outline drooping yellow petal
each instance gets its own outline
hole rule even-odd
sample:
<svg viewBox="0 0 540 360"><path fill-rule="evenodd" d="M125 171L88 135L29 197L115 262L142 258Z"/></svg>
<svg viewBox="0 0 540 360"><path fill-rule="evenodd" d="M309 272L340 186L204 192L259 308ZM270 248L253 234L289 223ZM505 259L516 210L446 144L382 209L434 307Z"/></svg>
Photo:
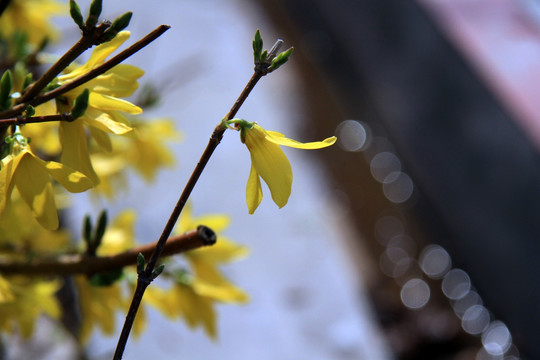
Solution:
<svg viewBox="0 0 540 360"><path fill-rule="evenodd" d="M45 162L37 158L33 159L42 163L48 173L69 192L76 193L84 192L94 186L94 183L86 176L82 173L60 163L52 161Z"/></svg>
<svg viewBox="0 0 540 360"><path fill-rule="evenodd" d="M7 155L1 162L2 166L0 172L0 218L1 218L8 203L11 197L11 192L14 186L13 181L13 176L21 159L22 159L22 154L19 154L19 156Z"/></svg>
<svg viewBox="0 0 540 360"><path fill-rule="evenodd" d="M248 180L246 188L246 200L248 208L249 214L253 214L259 205L262 200L263 196L259 175L255 169L252 162Z"/></svg>
<svg viewBox="0 0 540 360"><path fill-rule="evenodd" d="M59 127L59 137L62 148L61 162L67 166L84 174L95 184L99 184L99 179L92 166L88 149L86 136L81 119L71 122L60 122Z"/></svg>
<svg viewBox="0 0 540 360"><path fill-rule="evenodd" d="M88 128L88 129L92 137L101 148L107 152L112 152L112 143L108 134L100 129L92 126Z"/></svg>
<svg viewBox="0 0 540 360"><path fill-rule="evenodd" d="M122 135L132 131L132 128L125 124L117 121L111 117L112 113L106 113L102 112L97 109L93 108L89 108L83 118L85 123L90 126L98 129L105 132L109 133L113 133L118 135Z"/></svg>
<svg viewBox="0 0 540 360"><path fill-rule="evenodd" d="M288 201L291 192L292 182L292 170L289 162L284 153L278 145L266 139L266 131L255 123L251 129L246 130L245 143L250 152L252 163L256 171L269 187L273 200L279 208L283 207Z"/></svg>
<svg viewBox="0 0 540 360"><path fill-rule="evenodd" d="M125 100L124 100L110 96L97 93L91 90L89 98L89 106L96 108L103 111L121 111L128 114L138 114L142 113L142 109L139 107Z"/></svg>
<svg viewBox="0 0 540 360"><path fill-rule="evenodd" d="M29 152L25 152L21 160L13 177L13 179L20 194L23 199L30 207L34 216L43 227L50 230L55 230L59 225L56 207L51 184L49 180L49 176L43 167Z"/></svg>
<svg viewBox="0 0 540 360"><path fill-rule="evenodd" d="M278 132L266 130L266 139L276 144L295 148L304 149L318 149L330 146L334 144L337 139L335 136L327 138L322 141L310 142L306 143L302 143L292 139L287 138L282 134Z"/></svg>

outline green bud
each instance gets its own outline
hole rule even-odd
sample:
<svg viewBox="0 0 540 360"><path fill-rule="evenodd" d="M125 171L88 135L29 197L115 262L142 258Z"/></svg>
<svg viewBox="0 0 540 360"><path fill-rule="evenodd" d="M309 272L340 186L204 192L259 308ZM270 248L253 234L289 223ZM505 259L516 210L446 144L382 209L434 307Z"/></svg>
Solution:
<svg viewBox="0 0 540 360"><path fill-rule="evenodd" d="M81 11L78 5L74 0L70 0L70 13L71 17L81 30L84 31L85 29L84 21L82 16Z"/></svg>
<svg viewBox="0 0 540 360"><path fill-rule="evenodd" d="M28 73L25 78L23 82L22 89L23 90L25 90L33 81L33 77L32 73Z"/></svg>
<svg viewBox="0 0 540 360"><path fill-rule="evenodd" d="M142 253L138 253L137 258L137 273L140 274L144 271L145 267L145 259L143 254Z"/></svg>
<svg viewBox="0 0 540 360"><path fill-rule="evenodd" d="M83 238L87 244L88 245L89 245L91 241L92 223L91 219L89 215L86 215L84 218L83 229Z"/></svg>
<svg viewBox="0 0 540 360"><path fill-rule="evenodd" d="M260 62L263 45L263 41L259 30L258 28L254 36L253 42L254 60L255 64L259 63Z"/></svg>
<svg viewBox="0 0 540 360"><path fill-rule="evenodd" d="M274 71L287 62L294 49L293 47L292 47L287 50L283 52L282 52L273 59L270 65L270 71Z"/></svg>
<svg viewBox="0 0 540 360"><path fill-rule="evenodd" d="M268 55L268 51L266 50L264 50L261 54L260 59L260 63L264 63L267 59Z"/></svg>
<svg viewBox="0 0 540 360"><path fill-rule="evenodd" d="M9 98L12 89L13 83L13 79L12 75L11 70L7 69L3 74L0 80L0 98L3 102L4 101Z"/></svg>
<svg viewBox="0 0 540 360"><path fill-rule="evenodd" d="M107 218L107 211L103 210L100 214L96 228L95 234L93 240L93 247L96 249L100 246L102 239L106 229L108 219Z"/></svg>
<svg viewBox="0 0 540 360"><path fill-rule="evenodd" d="M102 11L102 0L93 0L90 6L89 13L88 17L86 21L86 29L90 29L94 28L98 21L100 15Z"/></svg>
<svg viewBox="0 0 540 360"><path fill-rule="evenodd" d="M163 264L161 264L157 266L152 273L152 280L156 279L163 271L165 267L165 265Z"/></svg>
<svg viewBox="0 0 540 360"><path fill-rule="evenodd" d="M74 104L73 107L71 111L72 121L73 121L82 116L83 116L86 111L88 107L89 97L89 91L87 88L74 100Z"/></svg>
<svg viewBox="0 0 540 360"><path fill-rule="evenodd" d="M132 12L127 12L122 15L116 18L111 25L100 38L101 42L106 42L112 40L117 34L128 26L130 22L132 16Z"/></svg>
<svg viewBox="0 0 540 360"><path fill-rule="evenodd" d="M25 116L27 117L31 117L35 115L35 108L31 105L27 105L27 106L25 110Z"/></svg>

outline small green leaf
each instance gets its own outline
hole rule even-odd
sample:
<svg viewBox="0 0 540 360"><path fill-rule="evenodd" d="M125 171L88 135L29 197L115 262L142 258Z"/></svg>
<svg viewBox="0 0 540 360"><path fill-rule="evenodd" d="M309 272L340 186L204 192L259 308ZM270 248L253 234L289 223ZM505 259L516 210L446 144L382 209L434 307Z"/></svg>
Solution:
<svg viewBox="0 0 540 360"><path fill-rule="evenodd" d="M152 273L152 280L156 279L163 271L165 267L165 265L163 264L161 264L157 266Z"/></svg>
<svg viewBox="0 0 540 360"><path fill-rule="evenodd" d="M0 98L3 102L7 99L9 98L12 89L13 83L13 79L12 75L11 70L7 69L3 74L0 80Z"/></svg>
<svg viewBox="0 0 540 360"><path fill-rule="evenodd" d="M83 227L83 238L87 244L87 246L90 246L91 240L92 224L91 217L88 215L87 214L84 218Z"/></svg>
<svg viewBox="0 0 540 360"><path fill-rule="evenodd" d="M132 16L132 12L127 12L122 15L116 18L111 25L103 35L100 39L102 42L106 42L112 40L117 34L128 26L130 22Z"/></svg>
<svg viewBox="0 0 540 360"><path fill-rule="evenodd" d="M81 30L83 31L85 30L85 26L81 11L78 5L74 0L70 0L70 13L71 17Z"/></svg>
<svg viewBox="0 0 540 360"><path fill-rule="evenodd" d="M142 253L138 253L137 258L137 273L140 274L144 271L145 267L145 259L143 254Z"/></svg>
<svg viewBox="0 0 540 360"><path fill-rule="evenodd" d="M262 63L266 62L268 55L268 51L266 50L264 50L261 55L260 58L260 63Z"/></svg>
<svg viewBox="0 0 540 360"><path fill-rule="evenodd" d="M94 28L97 23L97 22L102 11L102 0L93 0L90 6L89 13L88 17L86 21L86 29L90 29Z"/></svg>
<svg viewBox="0 0 540 360"><path fill-rule="evenodd" d="M23 82L22 88L23 92L33 81L33 77L32 73L28 73L25 78Z"/></svg>
<svg viewBox="0 0 540 360"><path fill-rule="evenodd" d="M254 60L255 64L259 63L260 62L263 45L263 41L259 30L258 28L254 36L253 42Z"/></svg>
<svg viewBox="0 0 540 360"><path fill-rule="evenodd" d="M294 49L293 47L292 47L287 50L283 52L282 52L273 59L270 65L271 72L272 71L274 71L287 62Z"/></svg>
<svg viewBox="0 0 540 360"><path fill-rule="evenodd" d="M88 107L89 99L89 91L87 88L74 100L74 104L72 110L71 109L72 121L73 121L82 116L83 116L86 111Z"/></svg>
<svg viewBox="0 0 540 360"><path fill-rule="evenodd" d="M104 287L109 286L113 284L122 278L123 274L123 269L117 269L109 271L92 275L89 280L91 285L96 286Z"/></svg>
<svg viewBox="0 0 540 360"><path fill-rule="evenodd" d="M100 246L104 233L105 233L108 219L107 216L107 211L103 210L100 214L96 228L95 234L93 240L93 245L96 249Z"/></svg>

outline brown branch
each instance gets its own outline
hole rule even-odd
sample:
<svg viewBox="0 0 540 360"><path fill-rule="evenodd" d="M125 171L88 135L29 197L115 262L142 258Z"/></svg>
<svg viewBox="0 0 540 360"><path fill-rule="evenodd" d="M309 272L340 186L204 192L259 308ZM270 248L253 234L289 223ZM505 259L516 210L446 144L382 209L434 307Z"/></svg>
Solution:
<svg viewBox="0 0 540 360"><path fill-rule="evenodd" d="M17 101L19 103L23 103L39 94L51 81L84 52L91 47L100 43L101 43L100 38L106 30L110 27L110 23L101 23L90 31L83 33L83 35L78 42L74 45L43 74L36 82L27 89Z"/></svg>
<svg viewBox="0 0 540 360"><path fill-rule="evenodd" d="M167 240L175 225L189 197L204 169L221 140L227 127L220 123L214 130L204 151L190 178L186 184L182 193L165 226L145 269L138 275L137 284L118 342L113 359L118 360L122 359L123 353L134 321L146 289L154 279L154 269L160 256L166 246ZM267 67L256 67L254 73L225 118L227 120L232 120L259 80L266 74Z"/></svg>
<svg viewBox="0 0 540 360"><path fill-rule="evenodd" d="M105 62L101 65L95 68L75 79L55 89L27 101L19 103L10 109L0 113L0 118L4 118L13 117L23 112L29 104L35 107L59 96L89 81L111 69L149 44L160 36L171 27L166 25L161 25L138 41L114 57Z"/></svg>
<svg viewBox="0 0 540 360"><path fill-rule="evenodd" d="M0 274L39 275L68 275L83 274L90 275L102 272L123 268L127 266L136 265L137 260L137 256L140 252L147 258L151 255L157 243L153 243L137 247L116 255L99 257L92 257L79 255L67 256L55 259L45 260L37 260L30 262L15 262L0 260ZM213 245L216 241L216 235L211 229L205 226L201 225L197 229L178 236L174 236L168 239L167 244L163 251L163 255L169 256L193 250L204 246Z"/></svg>
<svg viewBox="0 0 540 360"><path fill-rule="evenodd" d="M57 121L70 121L74 120L70 113L65 113L63 114L50 115L27 117L19 116L11 118L5 119L0 119L0 127L4 126L19 125L23 125L33 123L37 123Z"/></svg>

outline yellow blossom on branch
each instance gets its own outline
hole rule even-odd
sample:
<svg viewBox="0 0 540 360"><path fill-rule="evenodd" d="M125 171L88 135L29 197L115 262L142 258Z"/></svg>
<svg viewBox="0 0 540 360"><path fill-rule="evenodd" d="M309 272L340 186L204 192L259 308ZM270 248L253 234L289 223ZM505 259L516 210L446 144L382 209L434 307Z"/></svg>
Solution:
<svg viewBox="0 0 540 360"><path fill-rule="evenodd" d="M106 151L112 151L112 145L107 133L123 135L131 131L128 120L124 114L139 114L143 112L141 108L121 98L130 96L138 87L137 79L143 75L144 71L134 66L125 64L119 64L103 74L84 84L64 94L61 98L57 99L57 107L59 113L69 112L77 96L86 88L90 91L88 108L83 116L72 122L61 122L59 126L59 137L62 148L61 162L83 173L89 177L97 184L99 179L91 163L87 140L86 125L90 134L100 147ZM60 85L68 82L84 74L105 62L106 58L128 39L131 34L126 31L121 32L111 41L97 46L87 62L78 68L72 69L67 73L58 77L58 81Z"/></svg>
<svg viewBox="0 0 540 360"><path fill-rule="evenodd" d="M12 36L15 32L24 32L28 37L28 41L34 45L38 45L47 37L51 39L55 39L59 33L52 27L49 21L51 16L61 14L66 10L66 6L55 0L11 0L0 18L0 35L4 38Z"/></svg>
<svg viewBox="0 0 540 360"><path fill-rule="evenodd" d="M57 212L50 178L52 177L66 189L71 192L82 192L88 190L93 184L85 175L69 167L55 161L43 161L32 153L25 141L14 140L11 153L1 160L0 181L0 219L10 200L12 191L16 187L21 197L32 210L33 215L43 227L52 231L59 226Z"/></svg>
<svg viewBox="0 0 540 360"><path fill-rule="evenodd" d="M280 208L286 205L290 196L293 176L291 166L286 156L279 146L286 146L301 149L318 149L330 146L334 144L336 140L335 136L327 138L322 141L303 143L287 138L282 134L278 132L266 130L257 124L241 120L234 119L226 122L226 125L235 124L235 129L240 131L241 140L247 147L250 153L251 159L251 168L246 189L246 199L249 212L252 215L259 205L263 196L260 179L261 178L265 181L270 190L272 198L276 205Z"/></svg>
<svg viewBox="0 0 540 360"><path fill-rule="evenodd" d="M10 277L5 279L0 277L0 331L12 333L18 330L23 337L27 338L32 335L36 321L38 317L45 314L53 318L58 319L61 314L61 310L58 301L55 296L61 285L61 282L56 280L47 281L23 277Z"/></svg>

